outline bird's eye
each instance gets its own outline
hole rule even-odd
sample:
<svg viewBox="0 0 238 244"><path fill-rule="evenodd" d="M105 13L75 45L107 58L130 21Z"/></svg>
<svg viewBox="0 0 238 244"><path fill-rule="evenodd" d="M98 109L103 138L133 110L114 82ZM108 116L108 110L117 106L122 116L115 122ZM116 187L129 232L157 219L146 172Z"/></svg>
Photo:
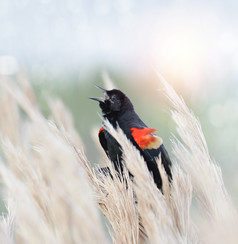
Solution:
<svg viewBox="0 0 238 244"><path fill-rule="evenodd" d="M112 95L110 98L111 103L114 103L116 99L116 95Z"/></svg>

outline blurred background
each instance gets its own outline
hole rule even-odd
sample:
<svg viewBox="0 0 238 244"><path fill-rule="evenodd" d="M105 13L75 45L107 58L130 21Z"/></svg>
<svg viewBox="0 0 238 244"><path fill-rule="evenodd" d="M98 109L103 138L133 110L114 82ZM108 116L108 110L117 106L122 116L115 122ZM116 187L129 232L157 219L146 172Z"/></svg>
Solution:
<svg viewBox="0 0 238 244"><path fill-rule="evenodd" d="M169 111L169 107L163 94L162 87L155 71L159 71L184 99L188 105L194 112L201 122L211 155L222 168L225 183L234 201L238 205L238 118L238 17L237 13L238 3L234 0L221 1L155 0L38 0L0 0L0 76L16 77L24 70L35 89L42 110L47 117L49 111L46 105L46 99L60 96L72 113L75 121L75 126L84 140L86 153L92 163L98 163L98 157L99 153L91 137L91 131L93 127L100 128L101 120L98 104L87 98L91 96L101 96L100 92L92 86L95 84L103 86L103 77L112 79L116 87L124 91L131 99L135 106L137 112L148 126L158 128L159 135L163 137L166 146L171 155L171 133L176 133Z"/></svg>

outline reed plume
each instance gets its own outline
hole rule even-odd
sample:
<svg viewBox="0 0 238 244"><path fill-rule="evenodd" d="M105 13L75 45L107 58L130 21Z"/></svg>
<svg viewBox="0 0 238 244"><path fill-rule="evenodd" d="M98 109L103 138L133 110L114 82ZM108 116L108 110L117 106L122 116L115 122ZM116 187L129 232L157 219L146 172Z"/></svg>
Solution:
<svg viewBox="0 0 238 244"><path fill-rule="evenodd" d="M183 100L165 80L160 76L164 89L164 93L168 98L172 107L171 114L176 126L180 138L173 138L173 166L172 170L173 178L172 183L168 182L165 171L159 157L157 161L163 181L163 187L162 192L156 187L143 159L135 148L128 140L119 127L114 129L108 121L104 121L105 128L115 137L122 146L124 165L134 176L133 180L129 177L127 169L123 179L117 174L111 163L105 156L102 160L110 170L110 175L101 173L100 166L91 164L85 155L83 141L78 134L74 126L73 117L60 99L49 99L48 104L51 111L50 119L46 119L40 111L34 91L25 76L20 75L15 82L11 78L1 77L0 82L0 125L1 147L3 154L0 161L0 171L2 186L2 196L8 212L2 215L0 222L0 243L32 243L114 243L118 244L133 243L225 243L237 243L237 214L224 185L220 167L210 157L205 139L200 124L192 112L188 108ZM199 205L198 212L204 217L198 222L191 217L191 209L192 193L198 199ZM106 76L108 84L111 84Z"/></svg>

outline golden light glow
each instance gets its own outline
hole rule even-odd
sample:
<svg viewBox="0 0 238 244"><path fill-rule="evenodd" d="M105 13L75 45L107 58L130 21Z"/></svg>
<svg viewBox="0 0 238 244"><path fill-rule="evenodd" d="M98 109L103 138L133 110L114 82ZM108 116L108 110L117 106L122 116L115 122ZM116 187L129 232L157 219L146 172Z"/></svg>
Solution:
<svg viewBox="0 0 238 244"><path fill-rule="evenodd" d="M202 50L201 39L200 41L197 37L184 33L182 33L177 35L171 36L166 40L164 47L164 55L166 60L167 58L167 62L170 62L176 67L180 70L186 69L186 70L190 67L196 64L198 64L201 57Z"/></svg>
<svg viewBox="0 0 238 244"><path fill-rule="evenodd" d="M200 72L200 71L203 66L203 61L204 55L206 48L204 44L204 40L202 38L203 35L199 35L199 33L192 32L188 30L172 33L168 33L162 40L158 40L156 45L155 58L155 62L157 67L164 73L171 75L174 79L175 82L181 82L185 84L192 84L193 88L200 86L202 78Z"/></svg>

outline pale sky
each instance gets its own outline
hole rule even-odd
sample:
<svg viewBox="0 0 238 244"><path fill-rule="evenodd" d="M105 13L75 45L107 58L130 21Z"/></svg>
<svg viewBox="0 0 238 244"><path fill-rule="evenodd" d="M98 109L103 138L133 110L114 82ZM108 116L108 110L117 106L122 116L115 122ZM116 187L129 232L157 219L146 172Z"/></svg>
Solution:
<svg viewBox="0 0 238 244"><path fill-rule="evenodd" d="M29 68L36 68L46 67L57 72L67 71L67 69L89 70L98 64L107 67L112 67L122 72L130 70L139 73L145 73L153 67L164 73L182 80L186 83L192 82L196 85L208 80L221 81L238 78L238 2L230 0L226 1L184 1L180 0L174 1L150 0L145 1L137 0L0 0L0 55L14 57L19 62Z"/></svg>

